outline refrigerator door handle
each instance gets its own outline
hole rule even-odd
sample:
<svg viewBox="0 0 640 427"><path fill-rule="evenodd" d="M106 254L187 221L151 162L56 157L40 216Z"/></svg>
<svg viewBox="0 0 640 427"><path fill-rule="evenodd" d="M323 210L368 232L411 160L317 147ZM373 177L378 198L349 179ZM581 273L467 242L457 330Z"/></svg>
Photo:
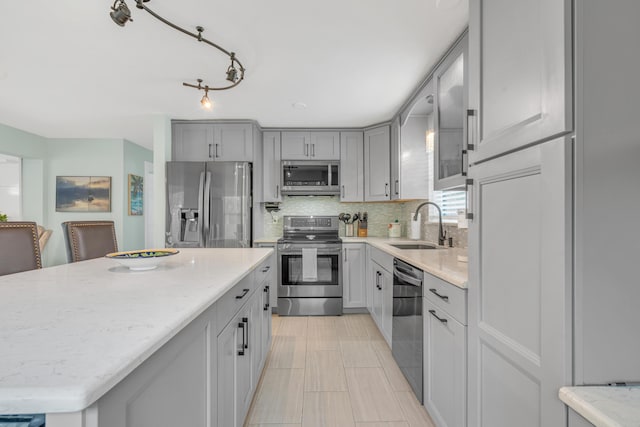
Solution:
<svg viewBox="0 0 640 427"><path fill-rule="evenodd" d="M198 192L198 209L197 230L199 237L199 245L203 247L203 237L202 230L204 225L203 222L203 196L205 176L205 172L201 172L200 174Z"/></svg>
<svg viewBox="0 0 640 427"><path fill-rule="evenodd" d="M206 175L204 188L203 197L202 197L204 205L204 215L202 219L204 225L203 230L202 239L203 237L202 247L207 247L207 243L209 239L209 233L210 201L211 179L211 172L206 172Z"/></svg>
<svg viewBox="0 0 640 427"><path fill-rule="evenodd" d="M241 231L241 235L237 237L241 247L250 247L250 243L248 239L249 234L248 229L249 224L245 217L248 213L245 208L246 208L246 202L249 195L249 191L247 185L249 184L248 179L248 172L247 168L245 164L238 165L242 170L242 183L241 204L240 202L241 210L241 216L242 220Z"/></svg>

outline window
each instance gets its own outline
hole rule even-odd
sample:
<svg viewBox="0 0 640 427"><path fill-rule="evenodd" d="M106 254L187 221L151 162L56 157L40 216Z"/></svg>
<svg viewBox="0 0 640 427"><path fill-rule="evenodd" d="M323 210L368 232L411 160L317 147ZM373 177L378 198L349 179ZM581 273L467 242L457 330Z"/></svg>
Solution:
<svg viewBox="0 0 640 427"><path fill-rule="evenodd" d="M433 191L431 200L441 208L443 222L456 223L458 222L458 210L464 210L466 207L466 195L465 191ZM429 222L438 222L437 209L434 208L429 210Z"/></svg>

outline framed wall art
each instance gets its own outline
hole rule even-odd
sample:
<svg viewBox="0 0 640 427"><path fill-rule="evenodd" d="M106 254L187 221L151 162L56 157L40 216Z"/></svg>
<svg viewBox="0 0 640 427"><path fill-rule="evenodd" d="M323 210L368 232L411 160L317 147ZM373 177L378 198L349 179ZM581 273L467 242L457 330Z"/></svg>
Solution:
<svg viewBox="0 0 640 427"><path fill-rule="evenodd" d="M56 176L56 212L111 212L111 177L105 176Z"/></svg>
<svg viewBox="0 0 640 427"><path fill-rule="evenodd" d="M143 215L143 177L131 174L128 174L128 214L132 216L138 216Z"/></svg>

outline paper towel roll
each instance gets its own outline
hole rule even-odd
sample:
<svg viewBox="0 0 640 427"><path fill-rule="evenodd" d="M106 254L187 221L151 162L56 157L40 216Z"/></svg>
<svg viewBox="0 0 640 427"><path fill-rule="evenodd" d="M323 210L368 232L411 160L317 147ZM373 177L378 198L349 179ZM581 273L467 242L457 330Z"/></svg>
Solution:
<svg viewBox="0 0 640 427"><path fill-rule="evenodd" d="M410 239L416 240L420 240L421 238L421 214L417 214L417 220L414 220L414 213L411 214L410 225Z"/></svg>

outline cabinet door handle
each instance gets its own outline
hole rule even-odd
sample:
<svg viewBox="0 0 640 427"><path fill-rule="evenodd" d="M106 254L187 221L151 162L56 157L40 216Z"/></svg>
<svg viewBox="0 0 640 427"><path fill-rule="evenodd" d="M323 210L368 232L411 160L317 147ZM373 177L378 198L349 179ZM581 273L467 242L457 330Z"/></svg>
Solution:
<svg viewBox="0 0 640 427"><path fill-rule="evenodd" d="M209 153L208 156L209 158L213 158L212 147L213 149L213 144L208 144L209 149L208 152Z"/></svg>
<svg viewBox="0 0 640 427"><path fill-rule="evenodd" d="M347 262L348 258L347 260L347 252L348 252L347 250L343 248L342 250L344 255L343 261L346 262Z"/></svg>
<svg viewBox="0 0 640 427"><path fill-rule="evenodd" d="M237 299L241 299L245 297L250 290L251 289L243 289L243 293L241 295L237 295L236 298Z"/></svg>
<svg viewBox="0 0 640 427"><path fill-rule="evenodd" d="M304 156L309 156L308 151L309 153L309 149L308 144L305 143L304 146Z"/></svg>
<svg viewBox="0 0 640 427"><path fill-rule="evenodd" d="M395 195L399 195L399 180L395 180Z"/></svg>
<svg viewBox="0 0 640 427"><path fill-rule="evenodd" d="M341 197L344 198L345 196L345 187L343 184L341 187L342 192L341 190Z"/></svg>
<svg viewBox="0 0 640 427"><path fill-rule="evenodd" d="M315 157L315 144L311 144L312 153L311 156L314 157Z"/></svg>
<svg viewBox="0 0 640 427"><path fill-rule="evenodd" d="M448 322L447 319L441 318L437 316L435 310L429 310L429 313L442 323L446 323L445 324Z"/></svg>
<svg viewBox="0 0 640 427"><path fill-rule="evenodd" d="M276 185L276 189L275 196L276 199L279 198L279 192L280 194L279 185Z"/></svg>
<svg viewBox="0 0 640 427"><path fill-rule="evenodd" d="M239 322L238 324L238 328L242 329L242 345L240 350L238 350L238 355L243 356L245 355L244 348L245 350L245 325L243 322Z"/></svg>
<svg viewBox="0 0 640 427"><path fill-rule="evenodd" d="M448 301L449 299L449 297L448 296L439 294L436 289L432 288L433 289L429 289L430 292L434 294L438 297L445 301Z"/></svg>
<svg viewBox="0 0 640 427"><path fill-rule="evenodd" d="M389 184L387 183L385 183L385 197L389 197L389 190L388 192Z"/></svg>
<svg viewBox="0 0 640 427"><path fill-rule="evenodd" d="M474 215L472 211L473 205L472 201L473 193L470 188L473 186L473 179L465 179L465 193L466 191L465 203L466 219L470 220L474 220ZM471 204L470 202L471 199Z"/></svg>
<svg viewBox="0 0 640 427"><path fill-rule="evenodd" d="M466 150L471 151L475 151L476 141L475 135L476 137L477 123L477 117L476 110L472 109L467 109L467 137ZM469 126L469 119L472 118L474 123L473 126ZM472 129L474 137L473 140L470 135L472 134Z"/></svg>
<svg viewBox="0 0 640 427"><path fill-rule="evenodd" d="M268 310L270 306L269 300L270 302L270 288L268 285L264 287L263 292L267 293L266 294L266 299L267 301L264 306L264 311L268 311Z"/></svg>
<svg viewBox="0 0 640 427"><path fill-rule="evenodd" d="M249 345L249 327L248 318L244 317L243 316L242 321L245 325L246 323L245 331L246 329L246 342L243 338L244 345L244 348L247 349L249 348L248 343Z"/></svg>

